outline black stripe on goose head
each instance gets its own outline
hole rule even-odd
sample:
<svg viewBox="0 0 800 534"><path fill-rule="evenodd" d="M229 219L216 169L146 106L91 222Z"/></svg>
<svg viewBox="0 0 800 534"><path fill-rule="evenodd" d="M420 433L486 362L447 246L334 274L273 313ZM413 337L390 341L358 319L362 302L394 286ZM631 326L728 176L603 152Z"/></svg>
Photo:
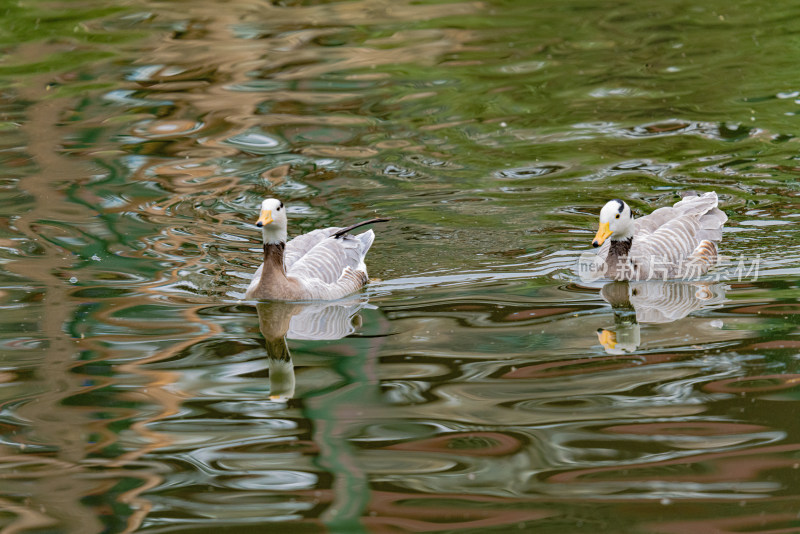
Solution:
<svg viewBox="0 0 800 534"><path fill-rule="evenodd" d="M618 211L620 214L623 213L624 207L625 205L623 201L619 199L612 199L619 204Z"/></svg>

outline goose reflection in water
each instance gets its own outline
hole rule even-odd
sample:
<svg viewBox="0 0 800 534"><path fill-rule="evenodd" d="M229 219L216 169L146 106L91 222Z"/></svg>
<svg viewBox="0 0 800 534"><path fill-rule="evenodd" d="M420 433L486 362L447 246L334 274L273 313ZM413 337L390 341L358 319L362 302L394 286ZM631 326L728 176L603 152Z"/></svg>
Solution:
<svg viewBox="0 0 800 534"><path fill-rule="evenodd" d="M259 321L259 328L265 340L269 366L270 399L274 401L286 401L294 397L295 385L295 376L293 363L286 339L305 340L337 340L352 334L360 325L359 311L368 305L366 301L357 299L344 301L302 304L276 301L256 304Z"/></svg>
<svg viewBox="0 0 800 534"><path fill-rule="evenodd" d="M685 282L681 281L637 281L633 282L612 282L603 286L600 293L603 299L611 305L614 311L615 327L606 329L602 328L597 331L599 341L608 354L619 355L636 351L641 343L640 324L670 323L683 318L695 311L719 305L725 301L726 286L720 283Z"/></svg>

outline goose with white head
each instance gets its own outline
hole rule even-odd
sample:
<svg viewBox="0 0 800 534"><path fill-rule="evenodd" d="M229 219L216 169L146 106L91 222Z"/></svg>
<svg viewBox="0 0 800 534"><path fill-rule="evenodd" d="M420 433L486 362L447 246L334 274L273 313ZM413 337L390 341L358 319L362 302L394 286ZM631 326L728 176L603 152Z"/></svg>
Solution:
<svg viewBox="0 0 800 534"><path fill-rule="evenodd" d="M611 200L601 209L599 228L592 243L593 247L600 247L599 255L604 261L602 268L606 278L618 280L675 279L695 278L707 272L717 261L717 245L722 237L722 228L728 217L718 207L718 198L715 192L708 192L701 195L690 194L672 206L660 208L648 215L635 219L628 204L618 199Z"/></svg>
<svg viewBox="0 0 800 534"><path fill-rule="evenodd" d="M334 227L314 230L288 241L288 220L284 204L279 199L269 198L262 202L260 215L255 225L262 229L263 243L263 263L257 270L245 293L245 298L288 301L333 300L341 298L358 290L366 284L368 277L364 259L375 238L374 232L370 230L354 236L350 231L365 225L389 220L384 218L375 218L342 228Z"/></svg>

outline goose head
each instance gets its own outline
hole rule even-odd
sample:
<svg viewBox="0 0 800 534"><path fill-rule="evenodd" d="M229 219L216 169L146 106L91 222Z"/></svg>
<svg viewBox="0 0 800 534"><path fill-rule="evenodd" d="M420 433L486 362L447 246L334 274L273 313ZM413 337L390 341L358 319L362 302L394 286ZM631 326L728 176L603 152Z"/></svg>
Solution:
<svg viewBox="0 0 800 534"><path fill-rule="evenodd" d="M286 209L279 199L269 198L262 201L260 215L255 225L262 229L263 238L264 244L274 244L285 243L287 239L287 223Z"/></svg>
<svg viewBox="0 0 800 534"><path fill-rule="evenodd" d="M609 237L612 241L629 239L633 237L634 231L633 216L630 207L623 201L618 199L614 199L605 204L600 213L600 221L599 228L592 243L593 247L598 247L604 243Z"/></svg>

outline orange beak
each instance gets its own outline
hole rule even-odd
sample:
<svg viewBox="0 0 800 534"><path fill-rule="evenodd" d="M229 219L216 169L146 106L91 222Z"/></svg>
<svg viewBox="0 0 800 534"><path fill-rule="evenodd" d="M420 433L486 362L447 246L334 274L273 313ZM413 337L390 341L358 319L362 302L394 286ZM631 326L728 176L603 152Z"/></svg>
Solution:
<svg viewBox="0 0 800 534"><path fill-rule="evenodd" d="M267 225L273 222L272 213L271 215L271 210L263 210L260 215L256 223L256 227L262 227Z"/></svg>
<svg viewBox="0 0 800 534"><path fill-rule="evenodd" d="M592 243L592 247L597 247L601 246L604 242L612 233L610 229L610 223L606 222L600 224L598 230Z"/></svg>

